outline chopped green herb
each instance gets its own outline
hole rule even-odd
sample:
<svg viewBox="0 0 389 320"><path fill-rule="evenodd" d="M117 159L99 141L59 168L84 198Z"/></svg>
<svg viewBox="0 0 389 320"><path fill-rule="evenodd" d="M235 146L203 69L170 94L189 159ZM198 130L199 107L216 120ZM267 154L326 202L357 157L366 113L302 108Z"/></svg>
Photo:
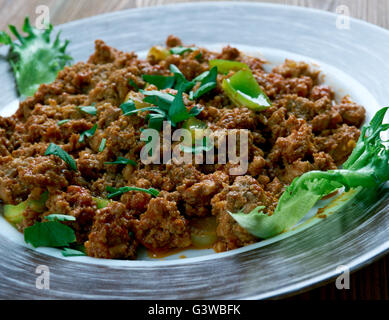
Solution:
<svg viewBox="0 0 389 320"><path fill-rule="evenodd" d="M178 67L173 64L171 64L170 67L170 71L174 74L175 80L175 82L174 89L179 90L183 90L181 91L186 92L190 90L194 87L195 84L196 83L192 81L188 81Z"/></svg>
<svg viewBox="0 0 389 320"><path fill-rule="evenodd" d="M255 236L262 238L268 238L285 231L291 228L303 218L315 204L318 200L340 188L345 187L346 192L350 189L373 190L389 180L389 150L383 143L380 137L380 133L389 129L389 124L382 124L386 112L389 108L387 107L378 111L369 124L362 127L360 136L356 146L348 159L343 165L343 169L323 171L310 171L294 179L281 196L273 214L269 216L263 213L264 206L258 207L246 214L243 212L229 213L238 223L242 227Z"/></svg>
<svg viewBox="0 0 389 320"><path fill-rule="evenodd" d="M95 124L91 129L87 130L80 134L80 136L78 142L83 143L85 141L85 137L90 138L88 137L92 137L95 133L97 128L97 124Z"/></svg>
<svg viewBox="0 0 389 320"><path fill-rule="evenodd" d="M140 91L145 97L143 101L157 106L161 109L165 111L168 111L172 102L174 101L175 96L168 93L152 90L153 91L140 90Z"/></svg>
<svg viewBox="0 0 389 320"><path fill-rule="evenodd" d="M60 126L70 121L70 119L63 119L65 120L61 120L57 122L57 125Z"/></svg>
<svg viewBox="0 0 389 320"><path fill-rule="evenodd" d="M132 160L122 157L118 157L116 161L112 162L105 162L104 164L108 165L119 164L125 164L125 165L129 164L135 166L137 165L136 161Z"/></svg>
<svg viewBox="0 0 389 320"><path fill-rule="evenodd" d="M84 252L77 250L69 248L64 248L61 252L64 257L79 256L85 256L86 254Z"/></svg>
<svg viewBox="0 0 389 320"><path fill-rule="evenodd" d="M105 148L106 144L106 139L104 138L102 138L98 151L101 152L103 152Z"/></svg>
<svg viewBox="0 0 389 320"><path fill-rule="evenodd" d="M136 108L135 104L133 100L129 99L129 100L120 105L120 107L123 113L123 115L127 115L127 113L131 111L136 110Z"/></svg>
<svg viewBox="0 0 389 320"><path fill-rule="evenodd" d="M200 86L195 92L191 91L190 96L191 99L197 99L206 93L217 87L216 86L217 72L217 67L213 67L209 72L209 73L204 76L201 77L199 76L201 80Z"/></svg>
<svg viewBox="0 0 389 320"><path fill-rule="evenodd" d="M139 91L139 88L133 79L129 79L129 84L137 91Z"/></svg>
<svg viewBox="0 0 389 320"><path fill-rule="evenodd" d="M45 217L48 221L74 221L77 219L73 216L61 214L51 214Z"/></svg>
<svg viewBox="0 0 389 320"><path fill-rule="evenodd" d="M185 120L189 118L190 116L188 111L183 101L183 95L181 90L179 90L176 95L169 109L169 113L168 113L170 121L171 121L173 126L176 126L177 123Z"/></svg>
<svg viewBox="0 0 389 320"><path fill-rule="evenodd" d="M94 103L90 106L81 106L77 107L79 110L85 113L96 116L97 114L97 110L95 106L95 103Z"/></svg>
<svg viewBox="0 0 389 320"><path fill-rule="evenodd" d="M57 221L49 221L47 222L36 222L33 226L27 227L24 231L24 239L26 243L29 243L35 247L64 247L76 241L75 231L68 226Z"/></svg>
<svg viewBox="0 0 389 320"><path fill-rule="evenodd" d="M149 83L154 85L160 90L161 90L174 87L173 86L175 81L175 77L173 76L152 75L146 75L146 74L142 76L143 80Z"/></svg>
<svg viewBox="0 0 389 320"><path fill-rule="evenodd" d="M69 165L72 170L77 171L77 166L75 161L72 156L71 156L59 146L53 143L50 143L50 144L45 152L44 156L50 155L54 155L59 157Z"/></svg>
<svg viewBox="0 0 389 320"><path fill-rule="evenodd" d="M19 43L12 41L10 36L4 32L0 32L0 42L11 47L9 61L12 67L19 93L23 96L32 96L36 91L40 84L53 82L57 76L58 72L73 59L65 52L69 41L67 40L62 44L59 38L60 34L58 33L54 41L50 42L50 36L54 26L50 25L44 32L31 26L28 18L26 16L23 27L23 31L27 33L27 36L20 35L15 26L10 25L9 28L19 41Z"/></svg>
<svg viewBox="0 0 389 320"><path fill-rule="evenodd" d="M170 49L170 53L173 54L181 55L185 53L186 52L191 51L195 51L199 49L196 47L189 47L177 46L179 47L174 47Z"/></svg>
<svg viewBox="0 0 389 320"><path fill-rule="evenodd" d="M108 186L107 185L106 190L111 193L108 196L109 200L110 199L123 194L130 191L138 191L147 193L155 197L156 197L159 195L159 191L155 189L151 188L147 189L135 187L127 187L129 186L119 188L115 188Z"/></svg>

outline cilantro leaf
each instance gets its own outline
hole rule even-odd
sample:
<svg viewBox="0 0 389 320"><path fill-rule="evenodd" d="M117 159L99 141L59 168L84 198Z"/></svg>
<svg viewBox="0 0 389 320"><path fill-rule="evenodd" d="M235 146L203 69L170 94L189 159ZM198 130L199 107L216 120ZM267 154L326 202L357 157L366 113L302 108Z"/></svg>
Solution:
<svg viewBox="0 0 389 320"><path fill-rule="evenodd" d="M105 148L106 144L106 139L104 138L102 138L98 151L101 152L103 152Z"/></svg>
<svg viewBox="0 0 389 320"><path fill-rule="evenodd" d="M75 161L72 156L71 156L59 146L53 143L50 143L50 144L45 152L44 156L50 155L54 155L59 157L69 165L72 170L77 171L77 166Z"/></svg>
<svg viewBox="0 0 389 320"><path fill-rule="evenodd" d="M44 217L49 221L74 221L77 219L73 216L61 214L51 214L49 215Z"/></svg>
<svg viewBox="0 0 389 320"><path fill-rule="evenodd" d="M79 256L85 256L86 254L84 252L77 250L69 248L67 248L65 247L61 252L64 257Z"/></svg>
<svg viewBox="0 0 389 320"><path fill-rule="evenodd" d="M128 112L136 110L135 104L133 100L129 99L129 100L121 104L120 107L123 113L123 115L126 115Z"/></svg>
<svg viewBox="0 0 389 320"><path fill-rule="evenodd" d="M201 80L200 86L195 92L191 91L190 96L191 99L197 99L206 93L217 87L216 86L217 82L216 83L217 75L217 67L215 66L204 76L201 75L196 78Z"/></svg>
<svg viewBox="0 0 389 320"><path fill-rule="evenodd" d="M24 231L24 238L25 242L30 244L35 247L62 247L67 246L71 243L75 242L76 238L74 230L66 225L56 221L49 221L47 222L36 222L33 226L27 227Z"/></svg>
<svg viewBox="0 0 389 320"><path fill-rule="evenodd" d="M27 16L24 21L23 30L28 36L20 35L15 26L9 25L10 30L20 42L12 42L10 36L4 32L0 32L0 43L11 46L9 61L12 67L16 82L19 94L26 97L34 95L40 84L53 82L56 78L59 71L65 67L72 59L65 51L69 42L67 39L63 44L59 39L60 33L58 33L54 41L50 42L50 36L54 26L50 25L46 30L42 31L32 27Z"/></svg>
<svg viewBox="0 0 389 320"><path fill-rule="evenodd" d="M95 103L94 103L90 106L81 106L77 107L79 110L85 113L96 116L97 114L97 110L95 106Z"/></svg>
<svg viewBox="0 0 389 320"><path fill-rule="evenodd" d="M183 101L183 95L181 90L179 90L174 99L169 110L169 114L168 112L169 119L172 123L173 126L176 126L177 123L185 120L189 118L190 116L186 107Z"/></svg>
<svg viewBox="0 0 389 320"><path fill-rule="evenodd" d="M97 124L95 124L92 128L81 133L79 138L78 142L83 143L85 141L85 137L90 138L88 137L92 137L95 133L97 128Z"/></svg>
<svg viewBox="0 0 389 320"><path fill-rule="evenodd" d="M111 193L108 196L109 199L123 194L130 191L138 191L147 193L155 197L156 197L159 195L159 191L153 188L146 189L142 188L134 187L130 187L128 186L119 188L115 188L108 186L107 185L106 190Z"/></svg>
<svg viewBox="0 0 389 320"><path fill-rule="evenodd" d="M150 91L142 90L139 91L146 97L143 100L143 101L157 106L161 109L165 111L168 111L172 102L173 102L174 98L176 97L172 95L167 93L154 90Z"/></svg>
<svg viewBox="0 0 389 320"><path fill-rule="evenodd" d="M117 164L125 164L125 165L129 164L135 166L137 165L136 161L122 157L119 156L116 161L110 162L105 162L104 164L108 165Z"/></svg>
<svg viewBox="0 0 389 320"><path fill-rule="evenodd" d="M171 64L169 68L170 68L170 70L174 75L176 81L175 82L174 89L179 90L183 90L181 91L186 92L194 87L195 83L196 82L190 81L188 81L178 67L173 64Z"/></svg>
<svg viewBox="0 0 389 320"><path fill-rule="evenodd" d="M146 74L142 76L143 80L147 82L156 86L157 86L158 89L161 90L174 87L173 86L175 81L175 77L173 76L152 75L151 75L146 75Z"/></svg>

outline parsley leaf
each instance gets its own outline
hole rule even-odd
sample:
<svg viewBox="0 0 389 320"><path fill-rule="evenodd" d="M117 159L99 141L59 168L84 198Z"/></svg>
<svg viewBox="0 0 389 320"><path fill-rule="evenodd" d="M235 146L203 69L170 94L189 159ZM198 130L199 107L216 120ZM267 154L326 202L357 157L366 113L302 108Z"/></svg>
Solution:
<svg viewBox="0 0 389 320"><path fill-rule="evenodd" d="M190 96L191 99L197 99L206 93L217 87L216 86L217 72L217 67L215 66L204 76L201 75L196 78L201 80L200 86L195 92L191 91Z"/></svg>
<svg viewBox="0 0 389 320"><path fill-rule="evenodd" d="M66 225L56 221L49 221L47 222L36 222L33 226L27 227L24 231L24 238L25 242L30 244L35 247L62 247L67 246L71 243L75 242L76 238L74 230Z"/></svg>
<svg viewBox="0 0 389 320"><path fill-rule="evenodd" d="M178 67L173 64L170 65L170 70L174 75L176 81L175 84L174 89L179 90L183 90L181 91L186 92L194 87L195 83L196 82L190 81L188 81Z"/></svg>
<svg viewBox="0 0 389 320"><path fill-rule="evenodd" d="M177 123L185 120L189 118L190 116L186 107L183 101L183 95L181 90L179 90L174 99L169 109L169 113L168 113L170 121L171 121L173 126L176 126Z"/></svg>
<svg viewBox="0 0 389 320"><path fill-rule="evenodd" d="M106 139L104 138L102 138L98 151L101 152L103 152L105 148L106 144Z"/></svg>
<svg viewBox="0 0 389 320"><path fill-rule="evenodd" d="M74 221L77 219L73 216L61 214L51 214L45 217L48 221Z"/></svg>
<svg viewBox="0 0 389 320"><path fill-rule="evenodd" d="M50 143L50 144L45 152L44 156L50 155L54 155L59 157L69 165L72 170L77 171L77 166L75 161L72 156L71 156L59 146L53 143Z"/></svg>
<svg viewBox="0 0 389 320"><path fill-rule="evenodd" d="M143 101L157 106L161 109L165 111L168 111L172 102L173 102L175 96L168 93L152 90L153 91L140 90L140 91L145 97Z"/></svg>
<svg viewBox="0 0 389 320"><path fill-rule="evenodd" d="M97 128L97 124L95 124L91 129L87 130L80 134L80 136L78 142L83 143L85 141L85 137L90 138L88 137L92 137L95 133Z"/></svg>
<svg viewBox="0 0 389 320"><path fill-rule="evenodd" d="M85 256L86 254L84 252L77 250L69 248L64 248L61 252L64 257L79 256Z"/></svg>
<svg viewBox="0 0 389 320"><path fill-rule="evenodd" d="M133 100L129 99L129 100L121 104L120 107L123 113L123 115L127 115L127 113L131 111L136 110L135 104Z"/></svg>
<svg viewBox="0 0 389 320"><path fill-rule="evenodd" d="M129 79L128 81L131 86L137 91L139 91L139 88L133 79Z"/></svg>
<svg viewBox="0 0 389 320"><path fill-rule="evenodd" d="M90 106L78 106L77 108L81 111L88 114L96 116L97 112L97 110L95 106L95 103L94 103Z"/></svg>
<svg viewBox="0 0 389 320"><path fill-rule="evenodd" d="M159 191L153 188L146 189L142 188L134 187L130 187L128 186L119 188L115 188L108 186L107 185L106 190L111 193L108 196L109 199L123 194L130 191L138 191L147 193L155 197L156 197L159 195Z"/></svg>
<svg viewBox="0 0 389 320"><path fill-rule="evenodd" d="M147 82L156 86L157 86L158 89L161 90L174 87L173 86L175 81L175 77L173 76L168 76L168 77L160 75L146 75L146 74L142 76L143 80Z"/></svg>
<svg viewBox="0 0 389 320"><path fill-rule="evenodd" d="M129 164L135 166L137 165L136 161L122 157L118 157L116 161L112 162L105 162L104 164L108 165L117 164L125 164L125 165Z"/></svg>

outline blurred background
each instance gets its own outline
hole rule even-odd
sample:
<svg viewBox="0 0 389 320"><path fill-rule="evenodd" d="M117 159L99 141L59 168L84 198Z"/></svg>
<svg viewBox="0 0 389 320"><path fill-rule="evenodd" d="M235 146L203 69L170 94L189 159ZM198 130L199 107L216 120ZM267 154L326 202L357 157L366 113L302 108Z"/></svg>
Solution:
<svg viewBox="0 0 389 320"><path fill-rule="evenodd" d="M79 19L110 12L127 9L161 5L172 5L191 1L186 0L73 0L0 0L0 30L5 30L10 23L20 28L26 16L35 17L39 14L36 10L38 6L44 5L49 8L51 24L56 25ZM333 282L290 298L294 300L333 299L349 300L360 299L389 299L389 254L374 263L352 274L350 281L350 290L337 290ZM347 6L350 16L372 23L385 28L389 29L389 0L259 0L250 2L276 3L283 5L294 5L324 10L335 13L340 5Z"/></svg>
<svg viewBox="0 0 389 320"><path fill-rule="evenodd" d="M55 25L103 13L126 9L170 4L190 2L189 0L89 0L0 0L0 30L5 29L8 24L12 23L19 27L22 23L23 18L27 15L32 16L35 14L35 9L40 5L47 5L50 9L50 17L51 23ZM389 0L258 0L248 0L248 2L255 2L276 3L286 5L295 5L325 10L335 12L337 7L341 5L346 5L349 9L352 17L365 20L383 27L389 28ZM194 2L201 2L204 0L191 1Z"/></svg>

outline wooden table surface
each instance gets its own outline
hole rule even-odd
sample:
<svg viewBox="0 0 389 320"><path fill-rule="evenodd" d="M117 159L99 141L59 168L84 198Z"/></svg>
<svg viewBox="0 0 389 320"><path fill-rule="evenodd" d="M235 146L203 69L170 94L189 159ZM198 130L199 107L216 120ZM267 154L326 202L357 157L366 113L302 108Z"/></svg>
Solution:
<svg viewBox="0 0 389 320"><path fill-rule="evenodd" d="M50 21L54 25L103 13L132 8L177 3L190 2L186 0L74 0L0 0L0 30L5 30L8 24L13 24L20 27L25 16L35 17L37 5L47 5L50 10ZM352 274L350 280L350 290L337 290L334 282L295 296L289 299L299 300L320 299L342 299L346 300L355 299L389 299L389 254L370 265ZM265 0L257 2L268 2L309 7L335 12L338 5L348 5L352 17L359 18L389 29L389 0Z"/></svg>

